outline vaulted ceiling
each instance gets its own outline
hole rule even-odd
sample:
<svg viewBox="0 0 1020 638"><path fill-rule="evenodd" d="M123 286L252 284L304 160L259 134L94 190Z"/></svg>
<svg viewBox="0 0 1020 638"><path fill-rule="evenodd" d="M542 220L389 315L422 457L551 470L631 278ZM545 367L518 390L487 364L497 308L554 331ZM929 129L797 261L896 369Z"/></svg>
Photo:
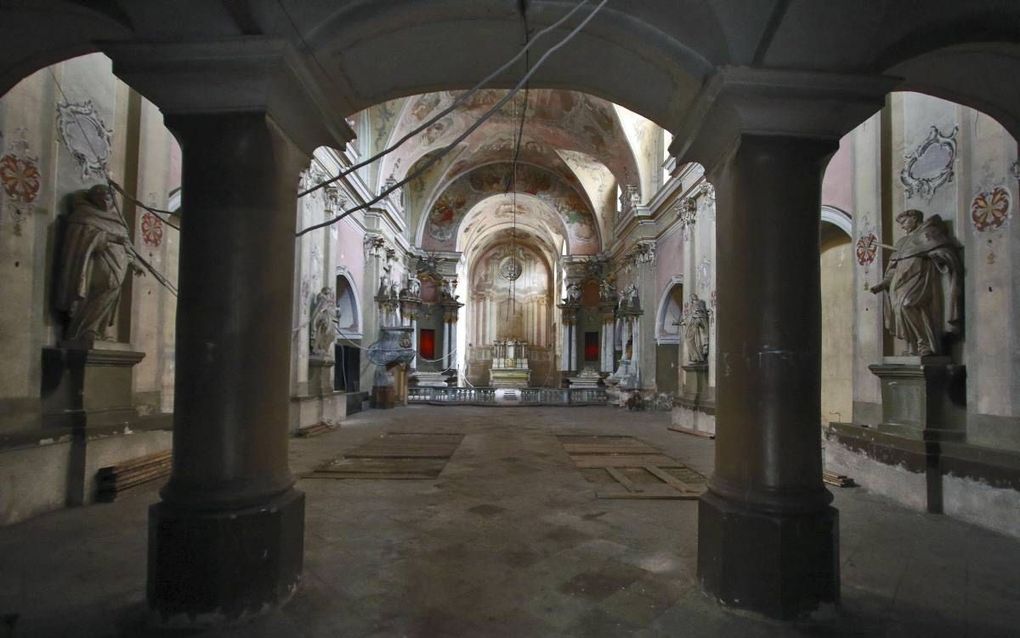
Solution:
<svg viewBox="0 0 1020 638"><path fill-rule="evenodd" d="M469 226L468 244L480 238L479 231L504 229L505 222L539 225L539 235L571 254L593 254L601 250L616 201L616 186L624 183L641 188L643 167L639 159L645 129L655 129L651 123L600 98L567 90L534 90L518 94L461 141L456 141L507 94L506 90L481 90L455 105L466 93L449 91L417 95L378 105L353 118L366 118L358 128L367 132L369 152L375 153L408 138L397 150L384 158L373 175L377 186L413 176L405 191L405 204L413 239L427 250L462 250L465 246L464 232ZM502 212L512 209L519 213L516 222ZM514 194L522 196L513 204ZM449 152L437 159L450 146Z"/></svg>

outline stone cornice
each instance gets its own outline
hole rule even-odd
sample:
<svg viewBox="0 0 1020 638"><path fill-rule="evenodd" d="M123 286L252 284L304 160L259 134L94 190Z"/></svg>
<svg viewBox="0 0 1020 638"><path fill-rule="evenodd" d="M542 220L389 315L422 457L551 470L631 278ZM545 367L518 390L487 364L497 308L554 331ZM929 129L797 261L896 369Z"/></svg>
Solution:
<svg viewBox="0 0 1020 638"><path fill-rule="evenodd" d="M886 76L761 69L749 67L724 66L708 80L678 129L669 150L680 161L698 161L710 171L733 150L741 135L785 136L837 140L882 107L886 94L897 86L899 79Z"/></svg>
<svg viewBox="0 0 1020 638"><path fill-rule="evenodd" d="M100 47L113 61L114 73L168 114L218 114L263 112L277 124L298 148L310 156L318 146L330 146L341 149L355 136L354 131L332 106L331 101L301 55L285 40L260 36L248 36L207 42L172 43L168 42L107 42Z"/></svg>

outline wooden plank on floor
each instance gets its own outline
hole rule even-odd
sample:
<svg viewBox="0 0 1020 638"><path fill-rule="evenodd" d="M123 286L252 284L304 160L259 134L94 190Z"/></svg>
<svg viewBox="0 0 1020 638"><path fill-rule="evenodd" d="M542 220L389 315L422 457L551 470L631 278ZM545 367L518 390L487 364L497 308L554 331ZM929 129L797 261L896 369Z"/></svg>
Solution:
<svg viewBox="0 0 1020 638"><path fill-rule="evenodd" d="M704 487L694 486L690 485L681 481L677 478L660 468L653 465L645 465L644 469L661 480L666 484L680 492L686 494L690 494L696 497L701 495L704 491Z"/></svg>
<svg viewBox="0 0 1020 638"><path fill-rule="evenodd" d="M641 467L648 465L653 465L661 467L671 467L682 466L679 462L661 454L635 455L574 455L570 457L578 469L614 467L618 468Z"/></svg>
<svg viewBox="0 0 1020 638"><path fill-rule="evenodd" d="M605 470L609 475L629 492L639 493L644 491L642 488L635 485L632 481L616 468L610 467L606 467Z"/></svg>
<svg viewBox="0 0 1020 638"><path fill-rule="evenodd" d="M586 444L564 443L563 446L567 453L572 455L577 454L661 454L660 450L641 442L634 442L632 443L618 443Z"/></svg>
<svg viewBox="0 0 1020 638"><path fill-rule="evenodd" d="M660 500L693 500L698 498L696 495L684 493L678 491L664 484L658 485L646 485L641 492L630 492L623 489L607 486L596 491L596 497L600 499Z"/></svg>

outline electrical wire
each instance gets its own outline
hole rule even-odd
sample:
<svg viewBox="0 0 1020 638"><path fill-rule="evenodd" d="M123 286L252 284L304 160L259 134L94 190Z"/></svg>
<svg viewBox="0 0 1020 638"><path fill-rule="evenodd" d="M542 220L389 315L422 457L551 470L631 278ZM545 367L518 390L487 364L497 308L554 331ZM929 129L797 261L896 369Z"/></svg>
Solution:
<svg viewBox="0 0 1020 638"><path fill-rule="evenodd" d="M163 223L179 232L180 228L161 215L179 216L181 211L172 211L155 208L150 206L131 196L113 179L108 177L108 184L121 195L125 199L131 202L137 206L157 216Z"/></svg>
<svg viewBox="0 0 1020 638"><path fill-rule="evenodd" d="M340 171L338 175L306 189L298 194L300 198L337 181L357 170L373 163L396 150L409 140L427 129L460 106L481 89L507 70L523 56L527 56L529 48L541 37L562 25L566 21L583 6L587 4L588 0L580 0L569 12L552 24L538 32L517 54L470 89L462 94L449 106L383 150L363 161ZM296 28L291 18L292 25ZM285 13L290 17L284 8Z"/></svg>
<svg viewBox="0 0 1020 638"><path fill-rule="evenodd" d="M566 37L546 51L519 83L467 129L448 145L432 156L421 166L403 179L386 188L375 197L366 202L345 211L329 220L312 225L297 232L295 236L299 237L312 231L329 226L354 213L365 209L389 196L393 192L424 173L488 120L493 114L499 110L519 91L550 56L569 42L588 24L610 0L602 0L585 19L580 22Z"/></svg>

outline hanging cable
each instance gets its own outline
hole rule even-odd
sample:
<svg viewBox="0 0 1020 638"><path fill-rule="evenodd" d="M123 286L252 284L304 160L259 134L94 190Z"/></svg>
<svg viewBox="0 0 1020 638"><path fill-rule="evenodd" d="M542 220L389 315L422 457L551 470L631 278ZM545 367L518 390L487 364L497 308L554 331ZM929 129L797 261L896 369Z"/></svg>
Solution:
<svg viewBox="0 0 1020 638"><path fill-rule="evenodd" d="M179 216L179 211L172 211L155 208L150 206L131 196L113 179L108 177L108 184L125 199L131 202L137 206L157 216L163 223L179 232L180 228L161 215Z"/></svg>
<svg viewBox="0 0 1020 638"><path fill-rule="evenodd" d="M408 133L385 149L363 161L340 171L338 175L306 189L298 194L300 198L337 181L357 170L373 163L396 150L409 140L427 129L460 106L473 96L482 88L507 70L522 57L528 55L528 49L541 37L559 27L583 6L587 4L588 0L580 0L569 12L552 24L538 32L533 40L527 42L525 47L509 60L461 95L449 106Z"/></svg>
<svg viewBox="0 0 1020 638"><path fill-rule="evenodd" d="M475 122L448 145L432 156L421 166L403 179L386 188L375 197L366 202L345 211L329 220L309 226L295 234L298 238L312 231L329 226L354 213L365 209L389 196L393 192L424 173L488 120L492 115L503 107L527 82L530 78L552 54L564 46L583 29L610 0L602 0L584 20L580 23L562 40L547 50L520 82Z"/></svg>

